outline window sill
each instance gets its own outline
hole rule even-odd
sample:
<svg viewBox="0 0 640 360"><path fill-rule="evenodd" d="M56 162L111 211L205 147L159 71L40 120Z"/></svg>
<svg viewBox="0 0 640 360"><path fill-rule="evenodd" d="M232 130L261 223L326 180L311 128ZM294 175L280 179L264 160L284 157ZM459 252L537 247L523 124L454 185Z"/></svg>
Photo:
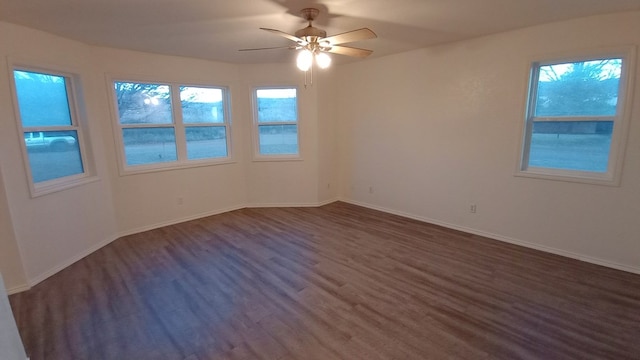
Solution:
<svg viewBox="0 0 640 360"><path fill-rule="evenodd" d="M619 177L615 177L609 173L602 173L588 172L572 171L541 168L529 168L531 169L518 171L513 176L548 180L596 185L617 187L620 185L620 181Z"/></svg>
<svg viewBox="0 0 640 360"><path fill-rule="evenodd" d="M151 165L128 166L120 169L119 175L122 176L150 173L167 171L180 170L194 168L215 166L222 165L233 164L237 162L230 158L224 158L223 160L215 161L196 161L186 162L178 164L174 163L170 163L164 166L155 164Z"/></svg>
<svg viewBox="0 0 640 360"><path fill-rule="evenodd" d="M85 176L70 180L58 181L52 181L52 183L48 184L35 185L30 189L31 193L31 198L36 198L42 196L69 189L85 185L91 183L96 182L100 180L98 176L92 175L90 176Z"/></svg>
<svg viewBox="0 0 640 360"><path fill-rule="evenodd" d="M302 157L298 156L288 156L282 155L264 156L266 155L258 156L257 155L253 157L252 161L255 162L280 162L301 161L305 160Z"/></svg>

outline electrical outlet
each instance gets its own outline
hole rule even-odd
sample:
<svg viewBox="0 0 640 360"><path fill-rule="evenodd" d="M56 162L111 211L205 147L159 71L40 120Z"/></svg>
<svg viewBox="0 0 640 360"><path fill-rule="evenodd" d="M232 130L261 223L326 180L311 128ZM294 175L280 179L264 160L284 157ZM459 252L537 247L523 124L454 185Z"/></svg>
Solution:
<svg viewBox="0 0 640 360"><path fill-rule="evenodd" d="M475 204L470 204L469 212L472 213L476 213L477 211L477 205Z"/></svg>
<svg viewBox="0 0 640 360"><path fill-rule="evenodd" d="M372 186L370 186L369 189L369 193L372 194L374 193L374 190Z"/></svg>
<svg viewBox="0 0 640 360"><path fill-rule="evenodd" d="M178 197L177 200L177 204L179 205L183 205L184 202L183 197Z"/></svg>

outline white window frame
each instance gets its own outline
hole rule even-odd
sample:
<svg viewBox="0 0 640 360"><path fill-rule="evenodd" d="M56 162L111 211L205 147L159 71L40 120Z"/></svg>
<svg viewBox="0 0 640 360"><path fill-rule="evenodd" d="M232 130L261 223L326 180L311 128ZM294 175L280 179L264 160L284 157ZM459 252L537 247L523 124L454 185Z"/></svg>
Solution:
<svg viewBox="0 0 640 360"><path fill-rule="evenodd" d="M251 99L253 118L253 129L252 133L253 143L253 161L299 161L303 160L302 155L300 112L300 95L301 93L299 87L294 85L262 85L252 87L251 94ZM263 122L259 122L258 115L258 107L257 90L268 90L270 89L296 89L296 121L285 121ZM297 129L297 136L298 154L260 154L260 135L259 130L260 126L272 126L275 125L296 125Z"/></svg>
<svg viewBox="0 0 640 360"><path fill-rule="evenodd" d="M602 185L619 186L632 105L635 64L635 46L615 48L576 52L568 55L559 55L538 59L530 62L529 75L527 85L527 100L525 106L525 120L522 127L516 176ZM609 116L574 116L552 117L534 117L540 66L605 59L618 58L622 59L622 68L620 79L616 114ZM613 121L613 130L609 154L608 167L607 172L595 172L561 169L528 166L528 158L533 127L533 123L537 121L564 121L568 122L581 121Z"/></svg>
<svg viewBox="0 0 640 360"><path fill-rule="evenodd" d="M117 149L119 174L123 176L134 174L217 165L233 163L232 146L231 140L232 125L230 107L230 87L211 84L175 81L165 81L137 76L114 76L106 74L106 79L111 100L113 131ZM114 82L122 82L167 85L170 89L170 95L172 122L164 124L120 124L118 107L114 91ZM177 157L177 161L137 165L127 165L122 130L128 128L174 128ZM185 124L183 120L180 93L180 87L194 87L218 89L222 91L224 123ZM192 127L225 127L227 157L222 157L188 160L187 155L186 129Z"/></svg>
<svg viewBox="0 0 640 360"><path fill-rule="evenodd" d="M80 75L74 71L62 67L50 65L34 65L35 61L21 61L8 58L9 74L14 111L24 167L28 180L30 195L33 198L68 189L90 183L98 180L88 142L88 133L86 116L79 106L83 101L81 90L81 84ZM65 79L67 97L71 121L71 125L65 126L23 126L19 105L14 75L14 71L24 71L64 77ZM24 139L24 134L30 132L50 132L53 131L75 131L77 135L78 146L83 172L81 173L35 183L32 174L28 151Z"/></svg>

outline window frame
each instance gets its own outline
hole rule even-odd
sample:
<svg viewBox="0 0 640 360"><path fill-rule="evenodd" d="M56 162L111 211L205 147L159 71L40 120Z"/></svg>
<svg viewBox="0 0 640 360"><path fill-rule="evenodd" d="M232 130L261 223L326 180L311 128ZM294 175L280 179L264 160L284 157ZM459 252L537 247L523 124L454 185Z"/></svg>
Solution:
<svg viewBox="0 0 640 360"><path fill-rule="evenodd" d="M141 76L131 76L125 75L117 76L105 74L111 106L113 131L116 147L119 175L123 176L144 173L228 164L235 162L232 148L232 123L230 105L231 101L230 88L227 86L208 83L181 81L164 81L160 79ZM172 122L164 124L120 124L118 104L115 95L114 86L115 82L122 82L167 85L170 91L170 98ZM126 155L122 130L126 128L173 128L174 132L177 158L175 161L136 165L127 165ZM180 87L193 87L217 89L222 90L223 113L224 123L189 123L185 124L183 120L182 106L180 96ZM224 127L227 155L222 157L189 160L187 150L186 129L192 127Z"/></svg>
<svg viewBox="0 0 640 360"><path fill-rule="evenodd" d="M58 66L48 64L42 65L36 65L37 61L24 61L8 58L9 80L16 126L18 134L22 158L31 198L35 198L41 196L87 184L98 180L93 159L93 155L89 146L89 131L83 105L84 100L82 92L81 77L77 71ZM71 125L65 126L24 126L20 109L14 71L22 71L62 77L65 78L65 85ZM77 138L79 155L83 171L80 173L39 182L34 181L28 150L25 141L24 133L44 133L56 131L75 131Z"/></svg>
<svg viewBox="0 0 640 360"><path fill-rule="evenodd" d="M297 85L265 85L253 86L251 90L251 100L253 119L252 129L253 157L253 161L302 161L301 127L300 116L300 90ZM272 89L295 89L296 93L296 121L281 121L259 122L258 113L258 101L257 94L258 90L269 90ZM260 134L259 132L260 126L272 126L274 125L295 125L297 129L297 140L298 150L297 154L264 154L260 153Z"/></svg>
<svg viewBox="0 0 640 360"><path fill-rule="evenodd" d="M203 165L208 165L212 163L226 163L230 162L232 158L231 143L231 128L230 105L230 91L228 87L209 85L180 83L176 84L178 90L175 95L176 101L180 103L180 110L177 114L179 118L178 128L181 129L179 136L176 133L176 139L183 138L185 146L183 150L185 151L184 156L187 162L192 164L203 163ZM223 107L222 111L224 121L221 123L188 123L184 121L182 107L182 103L180 91L182 87L192 87L214 89L221 90ZM192 128L205 128L207 127L212 128L223 127L225 130L226 154L228 155L224 157L197 159L188 160L187 129ZM179 147L178 152L181 152Z"/></svg>
<svg viewBox="0 0 640 360"><path fill-rule="evenodd" d="M522 124L518 158L515 176L601 185L619 186L621 178L623 161L630 119L631 109L633 105L633 87L635 68L635 46L573 52L569 54L541 57L529 62L525 104L524 105L524 120ZM608 116L535 116L535 112L539 79L540 67L549 65L609 59L622 59L616 114ZM613 126L607 168L607 172L597 172L529 166L529 156L534 123L542 121L565 122L588 121L613 121Z"/></svg>

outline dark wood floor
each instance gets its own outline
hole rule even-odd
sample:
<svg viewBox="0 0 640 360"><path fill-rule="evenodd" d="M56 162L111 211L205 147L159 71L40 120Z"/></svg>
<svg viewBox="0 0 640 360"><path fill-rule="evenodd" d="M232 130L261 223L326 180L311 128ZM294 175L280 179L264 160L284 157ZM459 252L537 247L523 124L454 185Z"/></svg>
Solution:
<svg viewBox="0 0 640 360"><path fill-rule="evenodd" d="M9 298L30 359L284 359L640 359L640 276L604 268L346 204L336 203L318 208L245 209L125 237L96 252L29 290Z"/></svg>

